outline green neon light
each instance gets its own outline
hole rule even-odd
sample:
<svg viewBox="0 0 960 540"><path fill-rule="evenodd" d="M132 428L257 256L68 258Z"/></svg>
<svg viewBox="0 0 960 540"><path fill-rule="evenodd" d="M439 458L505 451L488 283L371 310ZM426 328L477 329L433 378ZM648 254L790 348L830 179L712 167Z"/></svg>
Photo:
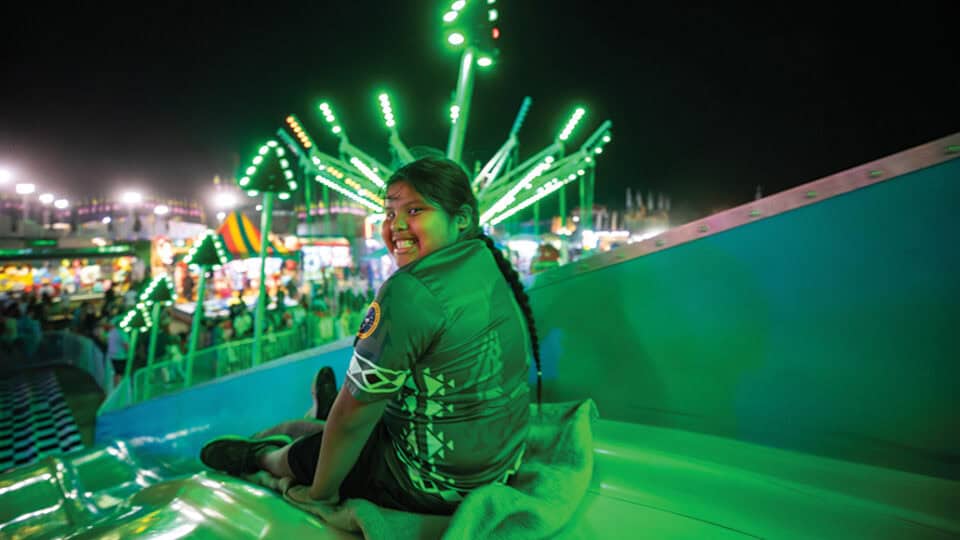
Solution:
<svg viewBox="0 0 960 540"><path fill-rule="evenodd" d="M183 261L190 267L202 271L210 268L217 269L226 263L228 258L218 235L213 231L208 229L193 246ZM265 234L261 237L261 241L264 241Z"/></svg>
<svg viewBox="0 0 960 540"><path fill-rule="evenodd" d="M122 329L127 332L135 330L142 331L152 326L153 322L146 310L146 306L142 303L138 303L135 307L128 311L117 325Z"/></svg>
<svg viewBox="0 0 960 540"><path fill-rule="evenodd" d="M380 206L367 200L353 192L328 179L323 176L318 174L315 178L316 181L338 192L378 213L383 212L383 208Z"/></svg>
<svg viewBox="0 0 960 540"><path fill-rule="evenodd" d="M54 246L47 246L39 248L26 248L0 249L0 257L8 258L19 257L29 258L32 257L40 258L45 257L70 258L95 257L99 255L112 255L129 253L133 252L131 246L127 244L117 244L113 245L87 248L58 248Z"/></svg>
<svg viewBox="0 0 960 540"><path fill-rule="evenodd" d="M577 174L572 174L561 180L557 177L552 179L544 185L537 188L537 194L508 209L489 222L491 226L495 226L521 210L528 207L539 200L554 192L578 178Z"/></svg>
<svg viewBox="0 0 960 540"><path fill-rule="evenodd" d="M251 160L251 164L245 170L245 175L238 180L238 185L243 188L247 188L248 194L252 196L261 191L278 192L295 191L296 183L292 181L294 177L290 162L284 157L286 153L282 147L274 140L270 140L261 146L256 156ZM275 182L270 183L269 179L261 178L259 182L253 178L265 163L265 158L271 149L277 159L286 181L286 185Z"/></svg>
<svg viewBox="0 0 960 540"><path fill-rule="evenodd" d="M151 280L144 292L139 297L140 301L144 303L148 306L158 302L164 305L171 305L175 299L175 295L173 287L169 279L164 273Z"/></svg>
<svg viewBox="0 0 960 540"><path fill-rule="evenodd" d="M359 169L364 175L380 188L385 187L385 182L370 168L366 164L356 157L352 157L349 162Z"/></svg>
<svg viewBox="0 0 960 540"><path fill-rule="evenodd" d="M386 127L391 128L396 126L395 118L393 113L393 109L391 105L389 96L385 93L381 93L378 98L379 100Z"/></svg>
<svg viewBox="0 0 960 540"><path fill-rule="evenodd" d="M331 132L336 135L339 135L342 131L342 127L336 124L336 118L333 113L332 109L327 102L322 102L319 106L319 108L324 117L324 119L331 127Z"/></svg>
<svg viewBox="0 0 960 540"><path fill-rule="evenodd" d="M503 196L486 211L480 217L480 225L484 224L488 221L495 215L507 209L509 205L515 201L517 195L521 189L530 189L532 185L532 181L542 175L552 164L555 159L551 156L547 156L544 160L535 166Z"/></svg>
<svg viewBox="0 0 960 540"><path fill-rule="evenodd" d="M569 137L576 126L585 114L585 109L579 106L574 112L559 135L558 139L565 142Z"/></svg>
<svg viewBox="0 0 960 540"><path fill-rule="evenodd" d="M505 201L512 193L506 195L481 217L481 224L486 224L485 218L493 225L497 224L570 182L574 181L586 174L586 170L594 161L591 155L600 155L603 151L603 146L613 138L609 133L605 133L595 147L591 148L585 145L580 151L581 159L573 165L577 167L576 173L571 173L563 180L555 178L544 185L537 188L537 193L533 196L512 207L506 207L514 201L513 197ZM501 213L491 220L490 217L498 206ZM524 181L510 191L515 195ZM528 182L525 187L531 188Z"/></svg>

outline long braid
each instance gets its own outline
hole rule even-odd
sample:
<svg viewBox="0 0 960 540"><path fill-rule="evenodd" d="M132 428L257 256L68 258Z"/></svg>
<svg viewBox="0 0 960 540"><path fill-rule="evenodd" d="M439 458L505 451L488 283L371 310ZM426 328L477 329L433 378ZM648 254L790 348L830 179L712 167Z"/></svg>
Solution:
<svg viewBox="0 0 960 540"><path fill-rule="evenodd" d="M538 413L540 408L542 397L542 373L538 339L533 314L529 302L529 298L524 290L518 274L511 263L506 259L490 237L485 234L480 234L479 238L483 240L492 254L502 274L511 288L519 306L525 317L531 341L537 372L537 395Z"/></svg>

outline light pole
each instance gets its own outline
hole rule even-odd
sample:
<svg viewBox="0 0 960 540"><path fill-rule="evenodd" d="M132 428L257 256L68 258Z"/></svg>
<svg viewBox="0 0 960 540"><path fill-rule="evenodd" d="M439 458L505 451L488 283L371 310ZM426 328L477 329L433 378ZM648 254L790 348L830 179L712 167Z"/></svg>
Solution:
<svg viewBox="0 0 960 540"><path fill-rule="evenodd" d="M172 305L175 299L175 295L172 284L165 274L161 274L153 279L139 298L150 311L152 323L148 349L147 366L152 366L156 357L156 349L158 333L162 320L161 309ZM150 388L148 384L144 392L144 398L149 399L149 393L145 391Z"/></svg>
<svg viewBox="0 0 960 540"><path fill-rule="evenodd" d="M498 53L498 41L500 37L499 13L495 6L496 0L487 0L486 4L456 0L451 5L449 10L443 16L447 44L456 48L463 47L455 100L450 112L451 124L446 156L452 160L460 162L470 110L474 79L475 65L485 69L492 66Z"/></svg>
<svg viewBox="0 0 960 540"><path fill-rule="evenodd" d="M123 376L127 381L128 396L129 402L132 402L134 395L133 381L132 379L133 369L136 353L137 339L141 333L149 328L154 324L146 310L146 306L142 303L138 303L126 313L121 320L118 326L123 330L129 333L130 337L128 356Z"/></svg>
<svg viewBox="0 0 960 540"><path fill-rule="evenodd" d="M66 199L58 199L54 201L54 208L57 210L66 210L69 206L69 201ZM52 221L54 224L56 221L56 217L54 213L54 218Z"/></svg>
<svg viewBox="0 0 960 540"><path fill-rule="evenodd" d="M21 195L22 201L22 220L24 223L24 232L25 230L25 223L29 215L29 201L28 196L35 192L36 188L34 184L30 183L18 183L15 187L17 194Z"/></svg>
<svg viewBox="0 0 960 540"><path fill-rule="evenodd" d="M155 216L154 220L155 220L154 232L156 233L159 228L157 225L164 223L163 231L166 232L166 222L161 220L168 214L170 210L168 206L163 204L158 204L160 205L155 206L153 212Z"/></svg>
<svg viewBox="0 0 960 540"><path fill-rule="evenodd" d="M285 150L274 140L269 140L266 144L262 145L243 176L238 180L239 187L247 190L249 196L263 195L259 252L260 263L259 288L254 323L253 366L259 365L262 360L262 340L265 322L266 297L267 293L265 263L272 219L274 197L285 200L290 198L290 193L298 188L291 165L287 159Z"/></svg>
<svg viewBox="0 0 960 540"><path fill-rule="evenodd" d="M187 361L185 377L185 388L191 387L193 377L193 368L199 333L200 323L205 315L204 300L206 289L207 273L219 268L227 262L227 257L216 233L208 229L196 242L184 260L189 269L196 269L200 276L197 291L197 299L195 304L188 345Z"/></svg>
<svg viewBox="0 0 960 540"><path fill-rule="evenodd" d="M54 202L55 198L53 194L49 193L42 193L38 198L41 203L44 207L42 216L41 216L43 223L43 228L48 229L50 224L49 223L50 219L48 219L50 213L49 206Z"/></svg>
<svg viewBox="0 0 960 540"><path fill-rule="evenodd" d="M137 217L136 214L136 206L142 202L142 194L134 191L126 191L121 196L121 201L129 206L130 226L131 238L135 240L138 235L137 227L134 222Z"/></svg>

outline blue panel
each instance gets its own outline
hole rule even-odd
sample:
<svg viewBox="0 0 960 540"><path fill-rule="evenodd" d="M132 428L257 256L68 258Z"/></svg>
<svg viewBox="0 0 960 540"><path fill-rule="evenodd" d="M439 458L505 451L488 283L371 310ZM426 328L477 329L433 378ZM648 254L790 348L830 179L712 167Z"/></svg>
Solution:
<svg viewBox="0 0 960 540"><path fill-rule="evenodd" d="M313 379L318 369L329 364L337 375L338 385L342 383L352 352L353 337L263 365L257 368L197 386L187 390L100 415L97 420L95 439L98 444L105 444L117 439L127 439L132 446L141 447L154 456L195 459L204 442L214 437L227 434L249 435L285 420L301 418L312 403L310 390Z"/></svg>
<svg viewBox="0 0 960 540"><path fill-rule="evenodd" d="M957 335L960 319L960 253L953 238L960 192L960 158L668 249L533 288L530 294L541 340L548 400L594 398L605 418L704 432L779 447L952 478L960 478L960 431L956 430L955 411L959 410L960 350Z"/></svg>

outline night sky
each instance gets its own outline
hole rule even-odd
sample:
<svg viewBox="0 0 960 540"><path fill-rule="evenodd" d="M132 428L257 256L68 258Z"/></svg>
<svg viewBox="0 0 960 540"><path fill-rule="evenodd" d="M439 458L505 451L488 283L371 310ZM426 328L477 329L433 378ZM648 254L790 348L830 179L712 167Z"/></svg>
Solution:
<svg viewBox="0 0 960 540"><path fill-rule="evenodd" d="M575 147L606 118L613 121L615 137L598 163L597 202L622 207L624 187L666 192L678 210L696 214L749 201L759 183L767 195L960 131L958 44L945 3L908 2L896 10L865 3L862 12L835 12L803 3L763 3L750 8L713 3L698 7L671 7L667 3L499 0L503 33L499 66L478 75L463 161L487 160L505 139L523 96L532 96L534 105L520 135L522 159L549 144L576 104L589 111L573 139ZM290 112L301 117L323 152L335 153L336 142L315 110L320 99L329 101L354 144L387 161L387 137L375 98L381 89L390 90L402 138L410 146L446 147L450 98L455 88L459 56L442 43L440 16L448 2L351 0L336 2L181 2L105 4L100 2L26 3L15 11L6 5L0 49L0 164L15 167L21 180L73 196L135 187L162 195L202 195L214 174L230 178Z"/></svg>

